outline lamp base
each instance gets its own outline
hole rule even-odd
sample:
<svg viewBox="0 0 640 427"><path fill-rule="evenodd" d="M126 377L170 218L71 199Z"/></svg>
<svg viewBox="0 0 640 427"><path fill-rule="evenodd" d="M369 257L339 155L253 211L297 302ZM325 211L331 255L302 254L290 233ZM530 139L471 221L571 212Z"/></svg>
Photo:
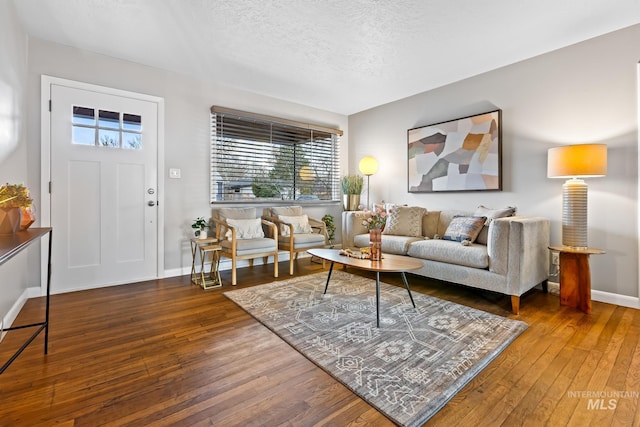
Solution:
<svg viewBox="0 0 640 427"><path fill-rule="evenodd" d="M566 181L563 187L562 237L562 241L563 245L577 249L585 250L588 246L587 237L587 216L588 194L588 187L586 183L580 179L573 178Z"/></svg>

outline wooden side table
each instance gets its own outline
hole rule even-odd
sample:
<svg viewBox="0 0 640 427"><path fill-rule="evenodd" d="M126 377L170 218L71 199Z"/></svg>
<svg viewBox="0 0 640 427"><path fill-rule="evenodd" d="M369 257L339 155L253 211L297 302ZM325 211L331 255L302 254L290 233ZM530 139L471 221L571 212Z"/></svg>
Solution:
<svg viewBox="0 0 640 427"><path fill-rule="evenodd" d="M220 260L219 251L223 248L217 244L219 239L213 238L205 238L203 239L195 237L190 239L192 252L192 257L191 280L193 284L199 285L204 289L208 289L221 287L222 283L219 271L219 264ZM208 253L212 253L211 262L211 267L208 275L205 275L205 262ZM200 264L199 272L196 271L196 254L199 254Z"/></svg>
<svg viewBox="0 0 640 427"><path fill-rule="evenodd" d="M591 279L589 263L589 255L605 254L604 250L593 248L578 249L566 246L549 246L549 250L559 252L559 266L560 304L563 305L577 308L588 314L591 313Z"/></svg>

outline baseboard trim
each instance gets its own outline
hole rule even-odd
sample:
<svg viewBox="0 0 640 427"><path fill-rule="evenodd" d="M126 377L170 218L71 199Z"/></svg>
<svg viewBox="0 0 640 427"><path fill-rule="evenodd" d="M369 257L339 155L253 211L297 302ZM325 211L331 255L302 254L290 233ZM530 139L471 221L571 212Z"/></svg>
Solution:
<svg viewBox="0 0 640 427"><path fill-rule="evenodd" d="M28 299L41 296L41 292L39 287L31 287L26 289L25 289L15 302L10 309L2 319L2 327L3 329L0 334L0 340L1 342L7 332L3 330L12 326L19 313L24 305Z"/></svg>
<svg viewBox="0 0 640 427"><path fill-rule="evenodd" d="M640 298L617 294L598 290L592 290L591 293L592 300L595 301L617 305L631 308L640 309ZM559 294L559 283L555 282L549 281L548 286L549 293L555 294Z"/></svg>
<svg viewBox="0 0 640 427"><path fill-rule="evenodd" d="M191 272L191 265L175 269L165 270L164 273L164 277L175 277L185 275L189 275ZM219 269L221 271L231 270L231 260L227 258L222 258L220 262ZM278 253L278 262L289 261L289 253ZM249 267L249 260L239 260L237 263L237 268ZM311 256L306 252L298 252L298 258L308 258ZM262 257L254 258L254 265L262 265L263 263ZM205 271L210 271L210 264L208 261L205 265ZM270 258L271 262L266 263L273 263L271 256ZM199 270L199 264L198 266L198 272Z"/></svg>
<svg viewBox="0 0 640 427"><path fill-rule="evenodd" d="M606 292L604 291L592 290L592 300L622 306L631 308L640 309L640 298Z"/></svg>

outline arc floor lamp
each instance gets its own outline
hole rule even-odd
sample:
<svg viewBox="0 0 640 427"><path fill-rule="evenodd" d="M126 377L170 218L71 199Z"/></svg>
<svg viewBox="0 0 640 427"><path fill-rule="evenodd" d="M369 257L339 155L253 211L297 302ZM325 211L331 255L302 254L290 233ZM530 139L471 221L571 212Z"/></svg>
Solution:
<svg viewBox="0 0 640 427"><path fill-rule="evenodd" d="M374 157L370 156L366 156L360 160L359 165L359 169L361 173L367 177L367 209L369 209L369 179L371 175L377 173L378 169L378 162Z"/></svg>

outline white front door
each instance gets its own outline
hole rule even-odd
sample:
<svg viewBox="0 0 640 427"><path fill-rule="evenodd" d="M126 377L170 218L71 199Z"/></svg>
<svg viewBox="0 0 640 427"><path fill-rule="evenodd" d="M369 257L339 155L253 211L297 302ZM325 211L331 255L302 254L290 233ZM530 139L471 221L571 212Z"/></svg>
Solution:
<svg viewBox="0 0 640 427"><path fill-rule="evenodd" d="M158 141L158 103L51 83L50 149L51 169L50 219L53 228L52 271L52 292L62 292L156 278L158 269L158 186L157 181Z"/></svg>

